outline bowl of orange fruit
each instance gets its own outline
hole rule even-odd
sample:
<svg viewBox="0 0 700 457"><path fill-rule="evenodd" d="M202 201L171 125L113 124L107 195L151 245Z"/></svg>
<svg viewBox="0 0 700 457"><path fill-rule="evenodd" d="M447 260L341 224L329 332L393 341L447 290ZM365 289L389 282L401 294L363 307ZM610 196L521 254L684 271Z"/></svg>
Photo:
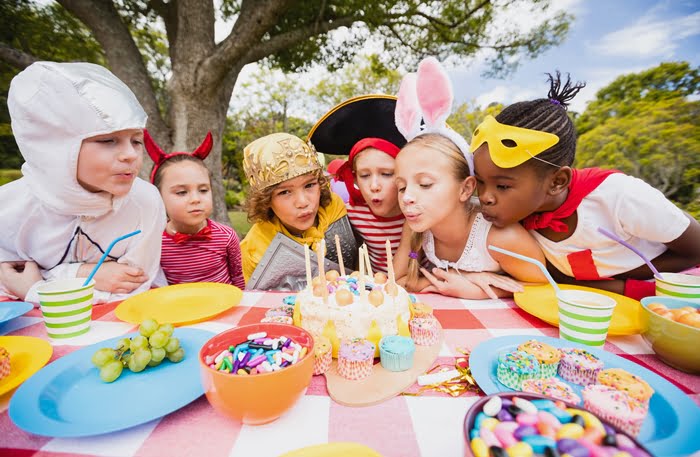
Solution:
<svg viewBox="0 0 700 457"><path fill-rule="evenodd" d="M672 297L653 296L641 299L643 309L644 325L643 337L652 347L657 356L665 363L682 371L695 374L700 372L700 352L698 348L700 344L700 304L686 300Z"/></svg>

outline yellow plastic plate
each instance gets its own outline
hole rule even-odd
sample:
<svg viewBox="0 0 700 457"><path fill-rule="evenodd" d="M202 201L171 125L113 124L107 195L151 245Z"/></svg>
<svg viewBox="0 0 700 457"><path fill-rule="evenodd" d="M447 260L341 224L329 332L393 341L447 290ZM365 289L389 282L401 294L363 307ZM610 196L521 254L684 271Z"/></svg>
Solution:
<svg viewBox="0 0 700 457"><path fill-rule="evenodd" d="M152 318L161 323L170 323L174 325L184 325L207 320L233 307L239 303L242 297L242 290L232 285L217 283L202 282L168 286L147 291L124 300L115 310L115 314L120 320L138 325L147 318Z"/></svg>
<svg viewBox="0 0 700 457"><path fill-rule="evenodd" d="M611 297L617 301L617 305L614 311L608 333L610 335L628 335L637 334L643 332L642 309L640 302L631 298L611 292L582 286L560 284L559 287L564 290L581 290L599 293ZM514 293L514 300L517 305L526 312L554 326L558 326L559 322L558 309L558 302L552 285L526 285L524 292Z"/></svg>
<svg viewBox="0 0 700 457"><path fill-rule="evenodd" d="M366 446L361 444L348 442L335 442L325 444L315 445L285 453L279 457L335 457L339 456L350 457L382 457L381 454Z"/></svg>
<svg viewBox="0 0 700 457"><path fill-rule="evenodd" d="M24 336L0 336L0 347L4 347L8 351L10 355L11 370L9 375L0 381L0 395L12 390L30 377L40 369L50 360L53 350L49 342L39 338Z"/></svg>

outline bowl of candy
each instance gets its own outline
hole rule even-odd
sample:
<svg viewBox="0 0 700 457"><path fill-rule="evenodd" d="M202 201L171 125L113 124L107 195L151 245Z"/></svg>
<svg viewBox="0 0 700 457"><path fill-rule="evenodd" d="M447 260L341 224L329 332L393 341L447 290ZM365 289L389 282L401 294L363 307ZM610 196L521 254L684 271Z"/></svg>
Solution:
<svg viewBox="0 0 700 457"><path fill-rule="evenodd" d="M649 343L656 354L663 362L679 370L690 373L700 373L700 353L697 349L700 345L700 304L684 299L669 297L654 296L642 298L641 302L643 310L643 321L644 329L642 336Z"/></svg>
<svg viewBox="0 0 700 457"><path fill-rule="evenodd" d="M484 397L475 402L467 413L464 423L464 431L467 443L466 456L482 457L497 456L529 456L533 455L552 456L566 455L575 456L612 455L627 455L637 457L649 457L653 455L633 437L588 411L542 395L514 391L498 393Z"/></svg>
<svg viewBox="0 0 700 457"><path fill-rule="evenodd" d="M313 338L306 330L291 325L275 323L258 323L234 328L218 334L205 343L199 354L200 371L206 398L216 410L242 423L253 425L264 424L275 420L290 409L304 393L312 378L314 361L313 352Z"/></svg>

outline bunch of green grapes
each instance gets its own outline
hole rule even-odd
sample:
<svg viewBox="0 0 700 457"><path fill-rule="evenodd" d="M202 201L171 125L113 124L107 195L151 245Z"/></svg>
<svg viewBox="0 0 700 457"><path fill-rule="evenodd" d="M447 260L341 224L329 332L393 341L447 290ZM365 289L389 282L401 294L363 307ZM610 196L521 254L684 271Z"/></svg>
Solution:
<svg viewBox="0 0 700 457"><path fill-rule="evenodd" d="M178 338L172 336L174 329L173 325L168 323L160 325L153 319L146 319L139 325L139 335L132 338L123 338L117 342L116 348L102 348L94 353L91 360L94 365L100 369L100 378L105 382L110 383L118 379L124 367L133 372L141 372L148 366L157 366L166 358L173 363L177 363L184 359L185 353L179 342Z"/></svg>

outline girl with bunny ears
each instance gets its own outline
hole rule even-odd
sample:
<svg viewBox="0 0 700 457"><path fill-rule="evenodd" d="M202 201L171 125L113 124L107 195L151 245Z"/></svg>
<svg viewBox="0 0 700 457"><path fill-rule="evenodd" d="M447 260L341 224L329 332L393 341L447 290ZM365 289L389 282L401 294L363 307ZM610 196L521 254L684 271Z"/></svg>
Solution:
<svg viewBox="0 0 700 457"><path fill-rule="evenodd" d="M201 145L194 152L176 152L167 154L157 145L148 132L144 130L144 146L155 164L151 173L151 181L159 190L164 203L168 219L166 227L162 234L162 245L161 266L169 284L196 282L216 282L235 285L243 290L245 283L242 270L241 253L238 236L233 229L209 219L213 208L210 175L203 161L212 149L212 135L208 133Z"/></svg>
<svg viewBox="0 0 700 457"><path fill-rule="evenodd" d="M396 275L403 280L409 290L417 292L433 292L464 298L483 298L509 295L522 289L519 283L500 273L507 273L517 280L531 282L544 282L545 278L536 266L498 253L491 253L486 247L491 244L543 261L544 257L536 242L521 225L514 224L501 228L494 227L481 214L471 198L476 185L472 172L472 157L467 143L461 136L447 126L446 121L451 109L453 95L448 77L436 59L429 57L420 63L417 74L408 74L401 83L396 110L396 125L409 142L396 158L396 179L399 195L399 203L407 222L394 262ZM420 267L423 258L435 267L432 272Z"/></svg>

